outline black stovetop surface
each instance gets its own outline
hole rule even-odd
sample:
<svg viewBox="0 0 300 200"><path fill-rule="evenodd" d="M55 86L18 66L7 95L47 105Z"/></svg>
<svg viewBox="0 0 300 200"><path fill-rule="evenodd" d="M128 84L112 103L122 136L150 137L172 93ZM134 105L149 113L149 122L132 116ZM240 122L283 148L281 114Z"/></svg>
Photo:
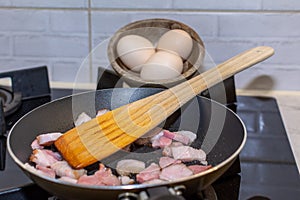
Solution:
<svg viewBox="0 0 300 200"><path fill-rule="evenodd" d="M243 96L237 96L237 113L245 123L248 133L246 144L240 155L241 167L241 173L235 176L234 181L227 179L221 181L228 181L227 187L223 187L218 181L214 184L219 199L227 199L234 200L228 188L236 193L236 199L263 199L262 196L271 199L297 199L300 195L300 182L298 170L296 165L278 107L275 99L271 98L267 98ZM41 200L51 198L51 195L41 189L30 181L23 173L13 162L8 154L6 156L6 169L0 172L0 200L20 199L22 200L33 199L37 199ZM54 89L52 92L52 100L72 93L72 90Z"/></svg>

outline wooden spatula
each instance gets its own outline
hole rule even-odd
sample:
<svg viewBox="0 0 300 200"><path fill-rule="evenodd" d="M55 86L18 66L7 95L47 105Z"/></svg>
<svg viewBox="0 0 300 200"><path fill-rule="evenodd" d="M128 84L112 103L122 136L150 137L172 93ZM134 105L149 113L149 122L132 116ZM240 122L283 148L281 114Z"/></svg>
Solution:
<svg viewBox="0 0 300 200"><path fill-rule="evenodd" d="M184 104L201 92L210 87L257 63L262 61L274 54L274 50L270 47L260 46L244 52L213 68L187 81L156 94L123 106L104 114L68 131L55 142L55 145L64 158L73 168L83 168L114 153L124 147L133 142L144 134L158 125Z"/></svg>

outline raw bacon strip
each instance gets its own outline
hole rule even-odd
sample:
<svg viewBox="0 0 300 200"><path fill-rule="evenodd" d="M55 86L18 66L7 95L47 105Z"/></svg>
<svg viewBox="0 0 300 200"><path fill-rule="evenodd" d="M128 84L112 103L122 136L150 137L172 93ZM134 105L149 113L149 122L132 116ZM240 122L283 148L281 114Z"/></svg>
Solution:
<svg viewBox="0 0 300 200"><path fill-rule="evenodd" d="M168 166L174 164L178 164L182 162L180 160L176 160L172 158L168 157L161 157L159 161L159 166L162 168L164 168Z"/></svg>
<svg viewBox="0 0 300 200"><path fill-rule="evenodd" d="M121 182L120 181L115 175L111 174L110 175L106 174L106 176L101 177L101 179L99 180L103 181L101 182L108 186L112 186L121 185Z"/></svg>
<svg viewBox="0 0 300 200"><path fill-rule="evenodd" d="M160 169L160 168L157 164L153 163L151 163L150 166L149 166L142 171L138 174L137 174L136 178L139 183L141 183L155 179L159 179Z"/></svg>
<svg viewBox="0 0 300 200"><path fill-rule="evenodd" d="M79 184L96 185L106 185L110 186L119 185L121 184L120 180L114 175L112 173L110 169L105 167L103 164L100 164L99 166L99 170L94 173L96 174L90 176L84 175L79 178L77 183Z"/></svg>
<svg viewBox="0 0 300 200"><path fill-rule="evenodd" d="M189 146L180 146L176 147L171 147L172 154L173 158L177 160L181 160L184 162L192 161L194 160L205 161L206 159L206 155L204 151L200 149L196 149Z"/></svg>
<svg viewBox="0 0 300 200"><path fill-rule="evenodd" d="M42 134L36 137L37 140L39 145L44 146L49 146L53 144L62 134L63 133L57 132L53 132L55 133L50 133Z"/></svg>
<svg viewBox="0 0 300 200"><path fill-rule="evenodd" d="M151 140L152 144L155 140L158 140L162 135L163 137L163 130L159 132L151 138Z"/></svg>
<svg viewBox="0 0 300 200"><path fill-rule="evenodd" d="M157 127L153 129L146 133L141 137L134 142L135 144L140 145L151 145L152 142L150 141L155 139L152 139L156 137L155 136L159 134L162 130L161 128Z"/></svg>
<svg viewBox="0 0 300 200"><path fill-rule="evenodd" d="M35 173L46 176L53 178L55 178L55 174L53 170L52 170L53 172L53 174L50 170L52 169L48 168L41 166L37 165L39 169L37 169L28 163L25 163L25 168L30 171L34 173Z"/></svg>
<svg viewBox="0 0 300 200"><path fill-rule="evenodd" d="M172 142L172 144L163 148L162 154L163 156L172 157L172 152L171 147L183 146L183 144L179 142Z"/></svg>
<svg viewBox="0 0 300 200"><path fill-rule="evenodd" d="M209 165L206 166L202 165L191 165L187 167L194 172L193 173L193 174L197 174L201 172L205 171L213 166Z"/></svg>
<svg viewBox="0 0 300 200"><path fill-rule="evenodd" d="M46 167L49 167L56 162L60 160L61 160L61 158L59 154L51 151L52 150L47 150L35 149L34 151L33 149L32 155L30 157L30 161L36 163L38 165Z"/></svg>
<svg viewBox="0 0 300 200"><path fill-rule="evenodd" d="M31 144L32 151L33 150L38 149L42 149L45 147L40 145L39 144L39 143L37 139L35 139Z"/></svg>
<svg viewBox="0 0 300 200"><path fill-rule="evenodd" d="M91 117L84 112L82 112L78 117L74 123L76 127L77 126L78 126L86 122L91 120Z"/></svg>
<svg viewBox="0 0 300 200"><path fill-rule="evenodd" d="M179 134L175 132L171 132L167 130L164 130L163 133L164 136L166 137L182 143L186 145L190 143L190 141L189 137L185 136L186 135Z"/></svg>
<svg viewBox="0 0 300 200"><path fill-rule="evenodd" d="M63 159L61 155L57 152L56 152L46 149L42 150L40 151L42 151L49 155L50 156L51 156L57 160L60 161Z"/></svg>
<svg viewBox="0 0 300 200"><path fill-rule="evenodd" d="M79 177L84 175L85 173L86 175L86 170L82 169L78 170L73 169L66 161L57 161L51 165L51 168L55 171L56 175L61 177L66 176L74 179L78 179Z"/></svg>
<svg viewBox="0 0 300 200"><path fill-rule="evenodd" d="M100 181L106 185L112 186L119 185L121 184L119 179L114 175L112 174L111 169L107 168L102 164L99 165L99 170L95 172L94 176L96 176Z"/></svg>
<svg viewBox="0 0 300 200"><path fill-rule="evenodd" d="M197 137L198 136L194 133L190 131L180 130L182 131L177 131L176 133L180 135L182 135L189 138L189 142L188 145L190 145Z"/></svg>
<svg viewBox="0 0 300 200"><path fill-rule="evenodd" d="M82 176L78 179L77 184L93 185L98 185L102 186L105 184L100 180L99 180L97 176L93 175L87 176L89 175L84 175Z"/></svg>
<svg viewBox="0 0 300 200"><path fill-rule="evenodd" d="M49 177L54 178L56 177L55 171L53 169L38 165L36 165L36 169L39 171L43 172L45 175Z"/></svg>
<svg viewBox="0 0 300 200"><path fill-rule="evenodd" d="M170 181L177 180L181 178L187 177L193 175L193 172L183 164L173 164L175 165L171 165L163 169L159 176L160 179Z"/></svg>
<svg viewBox="0 0 300 200"><path fill-rule="evenodd" d="M153 141L152 143L152 147L157 148L157 147L162 148L166 147L167 146L171 145L172 141L173 140L169 138L164 136L162 136L158 139Z"/></svg>
<svg viewBox="0 0 300 200"><path fill-rule="evenodd" d="M149 181L143 182L143 184L160 184L166 182L165 180L158 179L154 179Z"/></svg>

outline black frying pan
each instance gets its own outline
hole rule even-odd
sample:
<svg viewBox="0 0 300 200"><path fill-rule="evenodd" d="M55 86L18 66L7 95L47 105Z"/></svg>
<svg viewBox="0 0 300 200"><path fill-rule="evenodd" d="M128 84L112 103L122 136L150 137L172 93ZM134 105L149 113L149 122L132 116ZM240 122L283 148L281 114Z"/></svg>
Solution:
<svg viewBox="0 0 300 200"><path fill-rule="evenodd" d="M142 88L136 89L132 88L122 89L112 89L102 90L78 94L57 100L44 105L32 111L20 119L11 130L7 140L9 153L22 170L36 183L44 189L62 199L83 199L87 200L92 199L117 199L119 195L128 192L138 193L142 191L152 190L157 188L183 186L186 188L183 195L188 198L189 194L195 193L198 190L204 189L222 175L232 164L244 145L246 140L246 132L245 127L239 117L231 111L222 105L208 99L198 96L194 98L191 102L175 113L164 124L165 127L173 131L178 129L185 130L189 130L197 133L197 139L192 145L200 149L200 147L208 153L207 160L213 167L205 172L182 179L162 184L155 184L149 185L143 184L139 184L119 186L87 186L68 183L63 182L39 175L27 169L23 164L27 162L32 151L30 145L38 134L58 131L63 132L73 127L74 119L83 111L92 116L101 108L106 108L113 109L129 102L151 95L160 91L160 89L148 88ZM142 156L147 155L151 157L154 154L143 152ZM139 153L135 153L134 156L139 156Z"/></svg>

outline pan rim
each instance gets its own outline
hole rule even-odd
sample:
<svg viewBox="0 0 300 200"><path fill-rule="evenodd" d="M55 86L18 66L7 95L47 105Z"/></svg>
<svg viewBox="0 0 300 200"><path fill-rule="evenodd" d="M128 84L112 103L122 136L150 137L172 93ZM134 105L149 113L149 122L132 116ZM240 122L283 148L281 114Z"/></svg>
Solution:
<svg viewBox="0 0 300 200"><path fill-rule="evenodd" d="M108 186L104 186L88 185L72 183L51 178L47 176L40 174L36 172L32 169L28 167L21 161L17 157L14 153L10 145L11 136L15 126L17 126L20 121L31 113L40 108L46 106L51 103L64 99L79 95L83 95L87 93L94 93L98 91L98 90L94 91L90 91L82 92L62 97L41 105L27 113L18 120L13 126L10 130L7 137L7 149L10 155L16 164L24 171L30 173L30 175L36 176L49 182L70 187L74 187L82 189L95 190L128 190L145 189L153 187L159 187L173 185L177 185L181 184L186 181L198 178L205 175L209 174L223 167L235 159L239 154L245 145L247 138L247 131L246 127L244 123L238 115L230 109L224 105L214 100L198 95L196 95L197 98L201 98L207 100L205 101L210 101L226 110L235 116L238 120L242 126L244 134L243 140L237 150L225 160L209 169L197 174L187 177L179 179L175 181L168 181L163 183L147 184L134 184L128 185ZM151 89L161 91L164 89L156 88L130 88L134 90L139 89L143 89L147 90ZM111 89L101 89L101 91L106 90L125 89L123 88L115 88Z"/></svg>

